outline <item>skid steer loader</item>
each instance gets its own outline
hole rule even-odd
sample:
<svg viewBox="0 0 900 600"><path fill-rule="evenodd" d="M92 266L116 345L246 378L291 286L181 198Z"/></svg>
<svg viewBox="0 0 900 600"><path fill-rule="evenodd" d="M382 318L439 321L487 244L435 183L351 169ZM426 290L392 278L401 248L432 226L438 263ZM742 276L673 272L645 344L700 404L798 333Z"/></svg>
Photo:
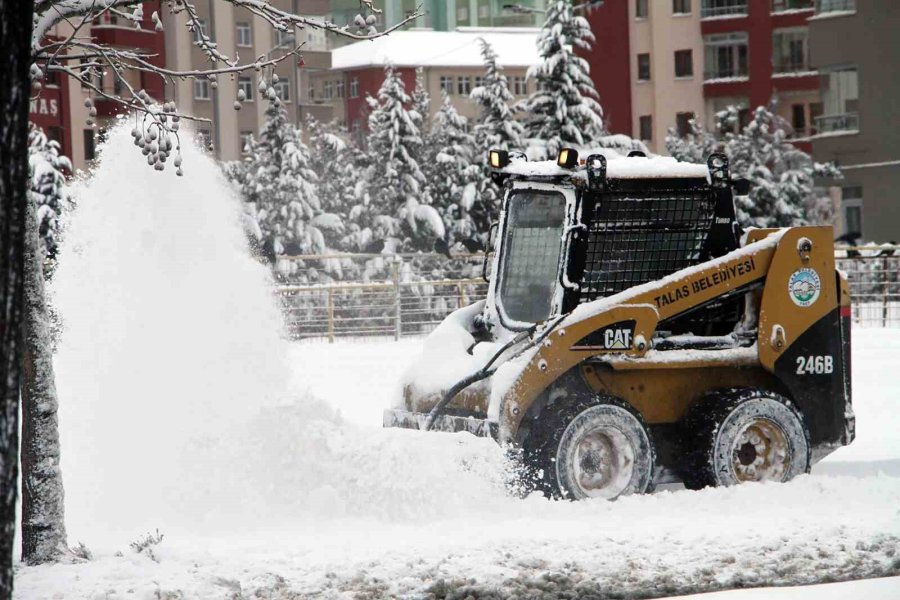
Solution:
<svg viewBox="0 0 900 600"><path fill-rule="evenodd" d="M505 189L495 253L484 263L493 265L487 299L452 313L426 338L422 355L404 374L401 399L384 413L384 426L488 435L519 453L533 488L560 498L608 498L649 491L657 483L682 481L689 489L765 480L787 481L855 437L850 385L850 299L847 278L835 269L831 227L741 230L735 220L733 195L748 193L747 181L731 179L727 156L713 153L705 165L678 162L671 158L597 151L581 162L575 149L562 149L556 161L528 162L522 153L489 152L493 179Z"/></svg>

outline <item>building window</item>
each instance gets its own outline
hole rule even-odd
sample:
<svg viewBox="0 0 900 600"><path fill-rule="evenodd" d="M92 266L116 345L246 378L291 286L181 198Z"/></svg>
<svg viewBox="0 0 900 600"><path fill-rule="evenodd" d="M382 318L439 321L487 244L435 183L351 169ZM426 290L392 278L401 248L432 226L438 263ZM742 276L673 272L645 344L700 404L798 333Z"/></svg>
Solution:
<svg viewBox="0 0 900 600"><path fill-rule="evenodd" d="M701 17L713 17L739 15L747 15L747 0L702 0L701 13Z"/></svg>
<svg viewBox="0 0 900 600"><path fill-rule="evenodd" d="M839 12L856 12L856 0L817 0L816 9L816 13Z"/></svg>
<svg viewBox="0 0 900 600"><path fill-rule="evenodd" d="M705 79L711 79L744 77L748 76L748 34L744 32L735 32L705 36L704 40L705 56Z"/></svg>
<svg viewBox="0 0 900 600"><path fill-rule="evenodd" d="M673 0L673 14L678 15L691 14L691 0Z"/></svg>
<svg viewBox="0 0 900 600"><path fill-rule="evenodd" d="M441 91L447 95L453 95L453 78L450 76L440 76L440 87Z"/></svg>
<svg viewBox="0 0 900 600"><path fill-rule="evenodd" d="M238 84L238 90L243 92L245 101L253 102L253 84L252 77L245 77L241 76L243 77L239 77Z"/></svg>
<svg viewBox="0 0 900 600"><path fill-rule="evenodd" d="M345 88L343 79L340 79L335 82L336 96L337 98L342 99L344 98L344 94Z"/></svg>
<svg viewBox="0 0 900 600"><path fill-rule="evenodd" d="M772 12L775 13L793 10L799 10L814 9L814 0L772 0Z"/></svg>
<svg viewBox="0 0 900 600"><path fill-rule="evenodd" d="M695 117L694 112L678 112L676 115L676 126L677 132L680 137L686 137L691 131L691 122Z"/></svg>
<svg viewBox="0 0 900 600"><path fill-rule="evenodd" d="M815 125L818 133L822 133L834 131L854 131L859 129L858 102L858 76L856 67L820 72L821 94L824 114L816 119Z"/></svg>
<svg viewBox="0 0 900 600"><path fill-rule="evenodd" d="M490 16L490 4L486 3L478 5L478 15L479 19L488 19Z"/></svg>
<svg viewBox="0 0 900 600"><path fill-rule="evenodd" d="M333 95L333 84L331 80L326 80L323 85L323 98L327 100L332 99Z"/></svg>
<svg viewBox="0 0 900 600"><path fill-rule="evenodd" d="M791 108L791 123L794 131L794 135L798 137L803 137L807 135L806 106L802 104L793 104Z"/></svg>
<svg viewBox="0 0 900 600"><path fill-rule="evenodd" d="M349 92L350 98L359 98L359 83L358 78L355 77L351 79L349 87Z"/></svg>
<svg viewBox="0 0 900 600"><path fill-rule="evenodd" d="M484 83L484 77L482 76L476 76L474 82L475 87L483 87Z"/></svg>
<svg viewBox="0 0 900 600"><path fill-rule="evenodd" d="M782 73L800 72L809 70L808 51L808 31L806 27L775 30L773 34L773 48L772 52L774 73Z"/></svg>
<svg viewBox="0 0 900 600"><path fill-rule="evenodd" d="M686 50L679 50L674 52L675 73L675 77L682 78L693 77L693 60L691 48Z"/></svg>
<svg viewBox="0 0 900 600"><path fill-rule="evenodd" d="M283 47L294 44L294 35L293 31L275 30L276 36L276 47Z"/></svg>
<svg viewBox="0 0 900 600"><path fill-rule="evenodd" d="M207 33L207 24L206 19L198 18L195 25L192 33L193 37L193 41L195 44L200 42Z"/></svg>
<svg viewBox="0 0 900 600"><path fill-rule="evenodd" d="M639 117L639 129L640 139L644 141L652 141L652 115L644 115Z"/></svg>
<svg viewBox="0 0 900 600"><path fill-rule="evenodd" d="M650 57L650 53L637 54L637 66L638 80L645 81L651 79Z"/></svg>
<svg viewBox="0 0 900 600"><path fill-rule="evenodd" d="M466 76L461 76L457 78L457 90L459 95L469 95L471 91L471 82L470 77Z"/></svg>
<svg viewBox="0 0 900 600"><path fill-rule="evenodd" d="M858 236L862 236L862 214L863 188L860 186L848 186L842 188L842 203L844 211L844 233L854 233Z"/></svg>
<svg viewBox="0 0 900 600"><path fill-rule="evenodd" d="M193 81L194 94L194 98L198 100L210 100L210 88L208 79L204 78L198 78Z"/></svg>
<svg viewBox="0 0 900 600"><path fill-rule="evenodd" d="M239 152L242 154L247 154L251 152L252 131L240 131L239 148Z"/></svg>
<svg viewBox="0 0 900 600"><path fill-rule="evenodd" d="M468 21L469 17L469 11L467 6L461 6L457 8L457 21L463 22Z"/></svg>
<svg viewBox="0 0 900 600"><path fill-rule="evenodd" d="M204 148L208 149L212 149L212 140L210 132L208 129L199 129L197 133L200 140Z"/></svg>
<svg viewBox="0 0 900 600"><path fill-rule="evenodd" d="M514 95L521 96L527 95L527 81L525 77L517 76L513 78L513 91Z"/></svg>
<svg viewBox="0 0 900 600"><path fill-rule="evenodd" d="M281 102L286 102L290 100L290 84L289 80L285 79L280 79L279 81L274 83L273 85L276 95Z"/></svg>
<svg viewBox="0 0 900 600"><path fill-rule="evenodd" d="M236 24L237 47L252 47L252 31L249 23L241 22Z"/></svg>
<svg viewBox="0 0 900 600"><path fill-rule="evenodd" d="M636 18L647 18L649 13L649 4L648 0L635 0L635 12Z"/></svg>
<svg viewBox="0 0 900 600"><path fill-rule="evenodd" d="M95 133L93 129L83 129L84 136L83 140L85 160L91 160L95 158Z"/></svg>

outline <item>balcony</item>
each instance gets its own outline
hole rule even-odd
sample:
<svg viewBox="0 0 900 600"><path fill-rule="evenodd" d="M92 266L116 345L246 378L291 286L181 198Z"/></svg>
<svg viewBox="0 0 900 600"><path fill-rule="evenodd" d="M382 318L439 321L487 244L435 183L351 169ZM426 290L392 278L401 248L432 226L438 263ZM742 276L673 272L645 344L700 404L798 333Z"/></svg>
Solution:
<svg viewBox="0 0 900 600"><path fill-rule="evenodd" d="M845 113L834 115L824 115L815 118L816 127L816 131L818 135L843 132L855 132L859 130L859 117L858 113Z"/></svg>
<svg viewBox="0 0 900 600"><path fill-rule="evenodd" d="M856 11L856 0L816 0L816 14L835 13L852 13Z"/></svg>
<svg viewBox="0 0 900 600"><path fill-rule="evenodd" d="M748 13L746 0L704 0L701 7L701 18L741 16L746 16Z"/></svg>
<svg viewBox="0 0 900 600"><path fill-rule="evenodd" d="M815 71L810 66L808 61L793 61L788 60L784 61L779 61L773 65L773 75L798 74L811 74Z"/></svg>

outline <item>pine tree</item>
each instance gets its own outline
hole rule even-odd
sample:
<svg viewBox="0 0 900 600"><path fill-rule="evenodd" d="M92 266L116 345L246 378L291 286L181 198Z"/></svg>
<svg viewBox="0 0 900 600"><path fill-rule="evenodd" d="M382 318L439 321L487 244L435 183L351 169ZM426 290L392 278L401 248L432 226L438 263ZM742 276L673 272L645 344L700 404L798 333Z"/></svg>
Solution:
<svg viewBox="0 0 900 600"><path fill-rule="evenodd" d="M71 201L65 178L65 171L72 171L71 161L65 156L61 155L58 142L48 139L42 130L30 123L28 152L31 180L30 191L32 200L36 203L36 211L39 222L38 229L43 246L45 265L45 274L49 279L57 254L63 213L70 208Z"/></svg>
<svg viewBox="0 0 900 600"><path fill-rule="evenodd" d="M269 247L275 255L288 254L315 254L325 252L325 240L320 230L310 224L312 220L321 211L315 185L317 178L309 163L309 150L302 141L299 131L287 119L287 111L277 98L271 101L266 111L266 120L259 140L251 142L245 164L242 189L245 200L254 204L256 217L263 234L263 245Z"/></svg>
<svg viewBox="0 0 900 600"><path fill-rule="evenodd" d="M474 136L467 132L467 119L458 113L447 95L443 94L440 108L434 117L427 145L430 151L423 169L428 182L433 204L442 216L449 233L445 241L451 247L455 242L476 238L479 232L478 225L473 219L473 210L481 175L481 166L473 163L475 153Z"/></svg>
<svg viewBox="0 0 900 600"><path fill-rule="evenodd" d="M589 74L589 65L585 59L575 54L575 48L589 50L595 39L585 18L574 15L572 0L552 0L548 3L546 19L538 39L538 47L541 63L530 68L527 76L537 81L538 89L523 103L523 108L530 115L525 125L527 135L541 144L546 144L545 150L546 156L555 156L561 147L587 145L604 132L601 107L598 101L599 97Z"/></svg>
<svg viewBox="0 0 900 600"><path fill-rule="evenodd" d="M817 196L815 178L840 178L840 170L832 163L817 163L806 153L789 142L791 126L775 112L777 107L774 100L770 105L757 107L750 122L740 130L737 108L732 106L716 115L716 134L709 132L693 121L691 125L691 135L681 139L671 129L666 141L668 151L681 161L704 162L711 151L723 151L729 158L732 178L746 178L752 183L749 196L735 196L735 203L738 221L745 227L778 227L804 225L831 212L823 204L829 204L831 200Z"/></svg>
<svg viewBox="0 0 900 600"><path fill-rule="evenodd" d="M312 222L325 236L326 245L333 250L339 248L346 231L345 222L346 216L354 203L355 170L350 161L350 154L347 142L338 132L333 123L322 123L310 115L305 123L309 141L310 157L309 165L318 180L317 190L322 212L314 217Z"/></svg>
<svg viewBox="0 0 900 600"><path fill-rule="evenodd" d="M524 150L524 129L521 123L515 119L510 103L515 98L508 88L508 81L497 64L497 56L491 45L483 38L479 38L484 66L484 84L473 89L470 96L480 108L480 117L474 128L474 137L475 149L474 162L480 169L480 177L476 190L468 190L465 204L471 204L467 209L470 219L482 239L486 236L492 222L496 220L499 213L500 191L491 179L487 153L492 149L513 150Z"/></svg>
<svg viewBox="0 0 900 600"><path fill-rule="evenodd" d="M376 99L370 98L369 134L367 152L372 162L368 173L370 202L366 208L374 225L373 234L377 240L398 237L401 245L406 250L429 250L435 239L444 237L443 224L437 212L430 204L420 163L423 152L423 141L420 126L421 116L416 110L409 108L413 103L400 76L389 64L385 69L385 78ZM383 217L397 215L392 223ZM420 96L416 102L421 108L424 101Z"/></svg>

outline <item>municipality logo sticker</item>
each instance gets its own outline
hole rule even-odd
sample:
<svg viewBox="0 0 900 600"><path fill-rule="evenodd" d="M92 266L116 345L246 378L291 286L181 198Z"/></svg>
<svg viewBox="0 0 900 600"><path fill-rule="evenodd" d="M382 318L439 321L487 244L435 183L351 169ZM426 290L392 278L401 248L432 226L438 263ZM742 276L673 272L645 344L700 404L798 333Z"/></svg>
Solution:
<svg viewBox="0 0 900 600"><path fill-rule="evenodd" d="M802 307L807 307L815 303L819 296L821 287L820 279L815 270L808 268L801 268L794 272L789 279L789 295L795 304Z"/></svg>

